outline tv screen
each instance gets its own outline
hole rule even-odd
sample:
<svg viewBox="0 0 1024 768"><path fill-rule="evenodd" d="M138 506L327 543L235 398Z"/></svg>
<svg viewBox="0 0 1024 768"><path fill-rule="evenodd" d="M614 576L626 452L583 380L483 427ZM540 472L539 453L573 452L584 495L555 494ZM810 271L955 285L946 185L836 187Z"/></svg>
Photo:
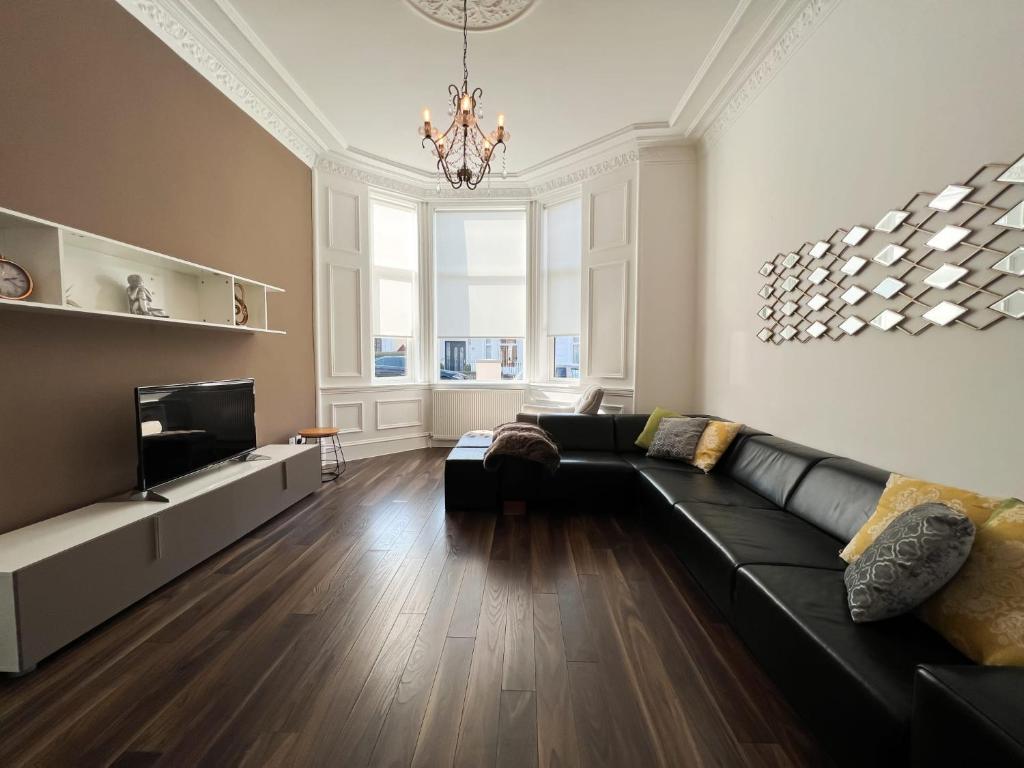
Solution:
<svg viewBox="0 0 1024 768"><path fill-rule="evenodd" d="M135 389L139 454L138 471L138 487L142 492L213 465L247 454L256 448L254 380L248 379L179 385L139 387Z"/></svg>

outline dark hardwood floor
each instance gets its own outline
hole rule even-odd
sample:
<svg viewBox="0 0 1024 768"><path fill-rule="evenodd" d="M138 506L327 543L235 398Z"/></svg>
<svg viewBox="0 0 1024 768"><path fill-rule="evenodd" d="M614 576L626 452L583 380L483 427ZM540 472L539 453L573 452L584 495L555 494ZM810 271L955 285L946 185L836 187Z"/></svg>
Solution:
<svg viewBox="0 0 1024 768"><path fill-rule="evenodd" d="M721 622L671 553L632 515L557 510L525 516L444 512L442 491L444 450L433 449L356 462L342 478L41 664L31 676L0 680L0 765L61 766L366 766L766 766L823 765L826 761L727 625Z"/></svg>

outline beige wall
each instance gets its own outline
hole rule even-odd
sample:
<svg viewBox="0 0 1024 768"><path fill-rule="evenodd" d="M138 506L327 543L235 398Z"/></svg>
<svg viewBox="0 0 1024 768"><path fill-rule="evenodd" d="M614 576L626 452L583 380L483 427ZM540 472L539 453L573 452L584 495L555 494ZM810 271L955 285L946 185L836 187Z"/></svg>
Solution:
<svg viewBox="0 0 1024 768"><path fill-rule="evenodd" d="M289 334L280 338L208 330L142 325L121 321L0 311L0 531L10 530L133 486L135 468L132 387L142 384L251 376L257 380L258 436L262 443L279 441L314 418L311 171L111 0L3 0L0 9L0 206L5 207L282 286L288 293L270 298L271 323Z"/></svg>
<svg viewBox="0 0 1024 768"><path fill-rule="evenodd" d="M918 338L867 329L851 340L767 346L756 339L760 263L776 254L855 223L871 224L919 190L935 190L964 179L987 161L1011 162L1024 152L1024 102L1015 83L1024 69L1024 5L1017 0L844 0L721 137L702 162L703 213L701 275L703 300L699 360L704 367L700 388L703 407L798 441L888 468L993 493L1024 495L1020 471L1024 322L1008 320L983 333L959 327L933 329Z"/></svg>

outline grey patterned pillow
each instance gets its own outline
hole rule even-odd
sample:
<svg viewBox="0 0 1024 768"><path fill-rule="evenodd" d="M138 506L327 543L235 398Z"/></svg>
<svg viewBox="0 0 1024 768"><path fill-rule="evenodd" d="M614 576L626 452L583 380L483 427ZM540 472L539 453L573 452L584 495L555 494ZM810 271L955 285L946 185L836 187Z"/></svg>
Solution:
<svg viewBox="0 0 1024 768"><path fill-rule="evenodd" d="M925 503L908 510L891 522L855 562L847 567L845 574L849 610L853 621L858 623L875 621L903 614L918 606L949 582L962 566L970 553L975 534L975 526L967 516L940 503Z"/></svg>
<svg viewBox="0 0 1024 768"><path fill-rule="evenodd" d="M662 418L646 456L671 459L686 462L692 462L694 457L699 440L709 422L709 418L697 417L693 418L681 417Z"/></svg>

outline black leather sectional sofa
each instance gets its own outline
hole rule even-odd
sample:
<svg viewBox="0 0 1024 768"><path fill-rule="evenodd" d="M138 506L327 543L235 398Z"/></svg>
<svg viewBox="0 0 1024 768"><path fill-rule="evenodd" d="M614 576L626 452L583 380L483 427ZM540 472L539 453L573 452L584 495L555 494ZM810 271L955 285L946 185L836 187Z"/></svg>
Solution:
<svg viewBox="0 0 1024 768"><path fill-rule="evenodd" d="M1024 766L1024 669L980 667L964 657L929 627L912 616L855 626L848 615L840 550L875 509L889 472L744 427L710 475L678 462L649 458L633 444L647 422L647 415L594 416L542 415L537 422L559 443L563 462L553 477L521 461L506 459L497 472L485 472L481 462L490 438L463 438L446 461L446 503L448 509L494 508L505 500L543 501L567 498L580 503L626 504L666 532L675 552L839 765Z"/></svg>

